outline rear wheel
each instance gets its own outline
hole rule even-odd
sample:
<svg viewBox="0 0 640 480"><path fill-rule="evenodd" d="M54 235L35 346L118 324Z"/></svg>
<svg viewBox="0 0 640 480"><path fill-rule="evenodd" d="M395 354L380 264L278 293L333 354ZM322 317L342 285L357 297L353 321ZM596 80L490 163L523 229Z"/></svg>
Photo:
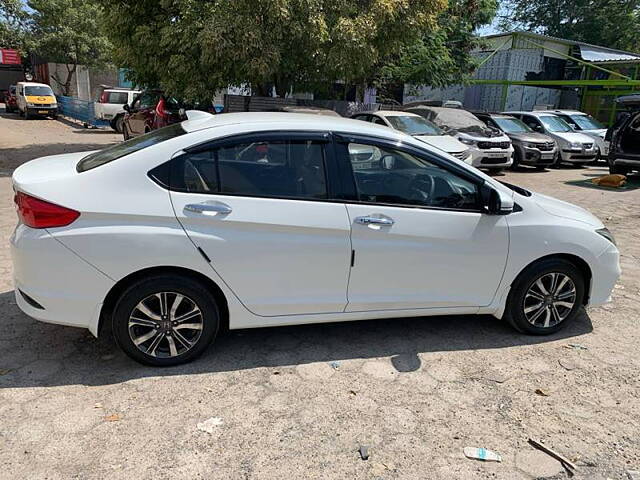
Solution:
<svg viewBox="0 0 640 480"><path fill-rule="evenodd" d="M583 275L575 265L565 260L551 258L534 264L521 273L512 286L507 303L505 314L506 320L517 330L521 332L536 335L544 335L554 333L573 321L579 313L583 303L585 291L585 283Z"/></svg>
<svg viewBox="0 0 640 480"><path fill-rule="evenodd" d="M112 123L112 128L118 133L122 133L123 129L123 117L122 115L118 115L114 120Z"/></svg>
<svg viewBox="0 0 640 480"><path fill-rule="evenodd" d="M213 297L201 283L187 277L164 275L158 275L137 282L129 287L121 296L116 305L113 315L113 330L117 343L128 356L141 363L154 366L169 366L181 364L192 360L201 354L213 340L218 332L219 322L219 311Z"/></svg>

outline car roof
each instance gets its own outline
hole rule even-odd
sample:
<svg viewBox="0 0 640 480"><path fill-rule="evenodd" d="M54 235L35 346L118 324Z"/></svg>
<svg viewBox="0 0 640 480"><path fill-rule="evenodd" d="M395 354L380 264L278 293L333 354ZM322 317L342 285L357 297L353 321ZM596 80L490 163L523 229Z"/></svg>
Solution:
<svg viewBox="0 0 640 480"><path fill-rule="evenodd" d="M587 113L575 110L555 109L553 110L545 110L540 112L547 113L555 114L574 115L582 115L587 116L588 114Z"/></svg>
<svg viewBox="0 0 640 480"><path fill-rule="evenodd" d="M18 82L17 86L18 85L29 86L44 86L49 87L51 86L43 83L33 82L23 81L25 82Z"/></svg>
<svg viewBox="0 0 640 480"><path fill-rule="evenodd" d="M500 112L504 115L523 114L534 116L536 117L551 116L558 116L554 113L549 111L507 111L505 112Z"/></svg>
<svg viewBox="0 0 640 480"><path fill-rule="evenodd" d="M376 135L385 134L385 136L393 135L395 131L384 126L343 117L303 113L275 112L248 112L214 114L203 113L181 123L186 132L191 132L211 128L243 124L278 124L278 128L329 131L340 130L357 133L369 133Z"/></svg>
<svg viewBox="0 0 640 480"><path fill-rule="evenodd" d="M395 116L412 116L419 117L421 116L410 112L399 110L401 111L395 110L377 110L379 111L357 112L359 113L378 114L378 115L390 117Z"/></svg>

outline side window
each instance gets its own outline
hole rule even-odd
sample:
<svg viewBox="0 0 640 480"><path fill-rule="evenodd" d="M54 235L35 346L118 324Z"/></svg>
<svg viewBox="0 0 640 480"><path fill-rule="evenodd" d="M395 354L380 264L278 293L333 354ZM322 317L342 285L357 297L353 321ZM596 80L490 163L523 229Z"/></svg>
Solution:
<svg viewBox="0 0 640 480"><path fill-rule="evenodd" d="M369 115L363 114L365 115L358 115L353 117L354 119L362 121L369 121L370 115Z"/></svg>
<svg viewBox="0 0 640 480"><path fill-rule="evenodd" d="M127 103L128 96L127 92L108 92L107 99L107 103L114 104L118 104L123 105L121 104Z"/></svg>
<svg viewBox="0 0 640 480"><path fill-rule="evenodd" d="M479 211L478 189L475 184L447 170L411 154L399 150L363 144L349 143L348 150L359 201L385 204L447 208Z"/></svg>
<svg viewBox="0 0 640 480"><path fill-rule="evenodd" d="M386 126L388 125L380 118L376 116L373 116L372 119L372 123L379 125Z"/></svg>
<svg viewBox="0 0 640 480"><path fill-rule="evenodd" d="M217 193L249 196L312 199L320 199L327 198L327 190L323 143L312 141L264 141L238 144L223 147L209 151L183 155L172 162L171 173L171 188L178 190L195 193Z"/></svg>
<svg viewBox="0 0 640 480"><path fill-rule="evenodd" d="M159 100L160 96L157 92L143 92L138 99L140 103L136 107L146 108L151 107L155 107Z"/></svg>

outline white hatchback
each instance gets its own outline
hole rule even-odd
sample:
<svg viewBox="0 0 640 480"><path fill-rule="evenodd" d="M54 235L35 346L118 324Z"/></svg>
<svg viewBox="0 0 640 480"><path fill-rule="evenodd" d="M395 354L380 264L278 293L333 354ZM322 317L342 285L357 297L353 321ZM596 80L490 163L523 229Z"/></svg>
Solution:
<svg viewBox="0 0 640 480"><path fill-rule="evenodd" d="M34 160L18 168L13 176L19 222L11 241L17 303L25 313L42 321L87 328L96 336L105 322L112 322L117 343L134 359L151 365L174 365L201 354L220 330L378 318L456 314L488 314L508 320L517 330L537 335L555 332L574 319L583 306L605 303L620 273L619 254L611 236L598 219L579 207L496 181L468 165L408 135L365 122L312 115L280 113L205 114L197 111L194 118L96 152L63 154Z"/></svg>

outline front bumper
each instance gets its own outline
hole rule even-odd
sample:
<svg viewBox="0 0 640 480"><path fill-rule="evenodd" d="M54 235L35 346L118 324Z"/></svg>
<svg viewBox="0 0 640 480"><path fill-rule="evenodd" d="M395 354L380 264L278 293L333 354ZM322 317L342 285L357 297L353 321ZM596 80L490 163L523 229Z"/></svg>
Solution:
<svg viewBox="0 0 640 480"><path fill-rule="evenodd" d="M33 229L20 224L16 228L10 240L11 254L13 263L16 300L19 307L23 312L31 317L43 322L87 328L96 336L102 303L114 282L94 267L83 260L43 229Z"/></svg>
<svg viewBox="0 0 640 480"><path fill-rule="evenodd" d="M524 145L518 144L514 146L517 148L520 155L521 163L529 165L542 166L554 165L558 149L540 151L540 149L526 146Z"/></svg>
<svg viewBox="0 0 640 480"><path fill-rule="evenodd" d="M513 147L506 149L493 148L489 149L481 149L474 145L475 146L470 146L471 158L466 162L477 168L502 168L511 166L513 162Z"/></svg>
<svg viewBox="0 0 640 480"><path fill-rule="evenodd" d="M30 115L56 115L58 112L58 107L42 106L38 106L34 107L27 107L26 109Z"/></svg>
<svg viewBox="0 0 640 480"><path fill-rule="evenodd" d="M612 291L621 274L621 270L619 260L619 251L612 243L604 252L597 257L597 262L591 266L592 270L591 288L588 306L598 306L609 302Z"/></svg>
<svg viewBox="0 0 640 480"><path fill-rule="evenodd" d="M570 149L565 147L561 149L561 157L562 161L566 162L577 163L583 163L593 161L597 158L597 150L594 145L591 149Z"/></svg>

